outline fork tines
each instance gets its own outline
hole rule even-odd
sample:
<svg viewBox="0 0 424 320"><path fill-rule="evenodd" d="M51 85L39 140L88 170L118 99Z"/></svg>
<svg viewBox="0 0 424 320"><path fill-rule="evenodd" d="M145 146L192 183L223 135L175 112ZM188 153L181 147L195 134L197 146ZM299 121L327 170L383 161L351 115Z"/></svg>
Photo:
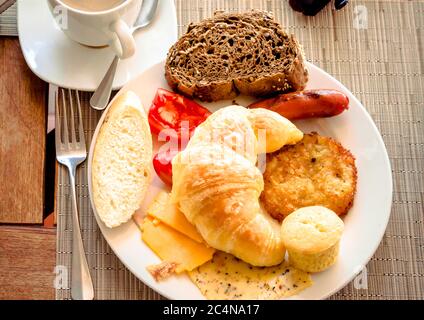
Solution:
<svg viewBox="0 0 424 320"><path fill-rule="evenodd" d="M78 148L85 147L85 140L82 122L82 117L80 99L78 91L67 89L60 89L57 90L55 97L56 101L56 148L69 148L76 147Z"/></svg>

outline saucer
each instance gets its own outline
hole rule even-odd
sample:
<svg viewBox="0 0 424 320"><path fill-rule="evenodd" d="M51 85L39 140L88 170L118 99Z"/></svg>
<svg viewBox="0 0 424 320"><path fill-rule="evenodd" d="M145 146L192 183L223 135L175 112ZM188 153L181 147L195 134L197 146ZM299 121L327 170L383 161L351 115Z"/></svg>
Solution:
<svg viewBox="0 0 424 320"><path fill-rule="evenodd" d="M81 45L69 39L57 25L50 11L46 0L42 1L26 0L18 0L18 6L17 15L20 44L26 61L31 70L39 77L47 82L61 87L89 91L94 91L102 79L114 57L114 53L109 47L97 48L92 48ZM136 53L130 58L120 61L112 88L118 89L148 68L164 59L169 49L177 40L177 21L174 0L159 0L156 16L151 25L136 32L135 39L137 46Z"/></svg>

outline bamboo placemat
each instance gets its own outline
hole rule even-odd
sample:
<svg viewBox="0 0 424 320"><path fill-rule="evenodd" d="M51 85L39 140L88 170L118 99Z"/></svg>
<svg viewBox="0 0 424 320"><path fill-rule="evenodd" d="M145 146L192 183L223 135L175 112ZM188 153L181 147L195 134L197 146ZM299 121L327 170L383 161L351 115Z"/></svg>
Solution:
<svg viewBox="0 0 424 320"><path fill-rule="evenodd" d="M353 281L330 299L423 299L424 277L424 225L423 212L424 190L424 97L423 93L424 55L424 1L374 0L353 1L341 11L335 12L329 6L315 17L305 17L290 10L288 1L278 0L244 1L240 0L176 0L180 35L184 32L189 22L211 16L216 9L231 11L241 11L253 8L265 9L273 12L289 32L294 33L303 45L308 60L324 69L345 84L363 103L379 128L387 147L391 160L394 182L394 192L392 214L385 236L379 248L367 266L367 289L356 289ZM115 256L101 235L92 214L88 197L86 168L84 164L78 172L77 183L78 203L80 208L83 237L96 292L96 299L160 299L161 297L134 277ZM70 269L71 253L71 241L70 204L67 172L61 167L58 176L57 204L58 226L57 265ZM83 95L84 123L89 143L100 114L88 108L88 95ZM56 291L57 299L70 299L69 283L65 283L63 288Z"/></svg>
<svg viewBox="0 0 424 320"><path fill-rule="evenodd" d="M5 36L16 36L18 35L17 26L16 14L17 10L17 3L12 4L8 9L1 13L0 18L0 35Z"/></svg>

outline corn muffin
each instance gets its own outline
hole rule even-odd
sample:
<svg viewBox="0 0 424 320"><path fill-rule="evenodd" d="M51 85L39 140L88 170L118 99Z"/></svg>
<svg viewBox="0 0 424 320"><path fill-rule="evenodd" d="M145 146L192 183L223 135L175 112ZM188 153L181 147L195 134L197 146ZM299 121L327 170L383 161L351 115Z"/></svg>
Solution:
<svg viewBox="0 0 424 320"><path fill-rule="evenodd" d="M344 224L337 214L331 210L321 206L311 206L299 209L295 211L283 220L281 232L283 242L289 254L289 261L294 267L307 272L320 272L326 269L335 263L339 252L339 243L344 228Z"/></svg>

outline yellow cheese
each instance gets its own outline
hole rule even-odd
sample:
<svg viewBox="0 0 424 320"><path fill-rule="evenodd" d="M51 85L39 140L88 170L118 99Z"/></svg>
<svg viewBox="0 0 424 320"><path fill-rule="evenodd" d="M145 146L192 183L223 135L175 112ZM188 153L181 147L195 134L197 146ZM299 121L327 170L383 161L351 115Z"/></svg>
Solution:
<svg viewBox="0 0 424 320"><path fill-rule="evenodd" d="M254 267L229 254L218 251L214 256L212 260L188 273L191 279L195 283L206 298L211 299L278 299L294 295L313 284L310 275L307 273L289 266L287 262L284 262L280 265L272 267Z"/></svg>
<svg viewBox="0 0 424 320"><path fill-rule="evenodd" d="M176 206L176 205L170 202L170 196L168 192L162 191L158 193L155 199L152 203L147 210L147 214L157 219L176 230L182 233L192 239L202 244L203 239L199 233L193 225L188 221L184 215Z"/></svg>
<svg viewBox="0 0 424 320"><path fill-rule="evenodd" d="M143 223L142 228L142 240L164 261L173 262L178 264L176 271L178 273L185 271L190 271L212 259L215 249L208 247L204 244L195 241L161 222L156 223L150 218L146 218Z"/></svg>

